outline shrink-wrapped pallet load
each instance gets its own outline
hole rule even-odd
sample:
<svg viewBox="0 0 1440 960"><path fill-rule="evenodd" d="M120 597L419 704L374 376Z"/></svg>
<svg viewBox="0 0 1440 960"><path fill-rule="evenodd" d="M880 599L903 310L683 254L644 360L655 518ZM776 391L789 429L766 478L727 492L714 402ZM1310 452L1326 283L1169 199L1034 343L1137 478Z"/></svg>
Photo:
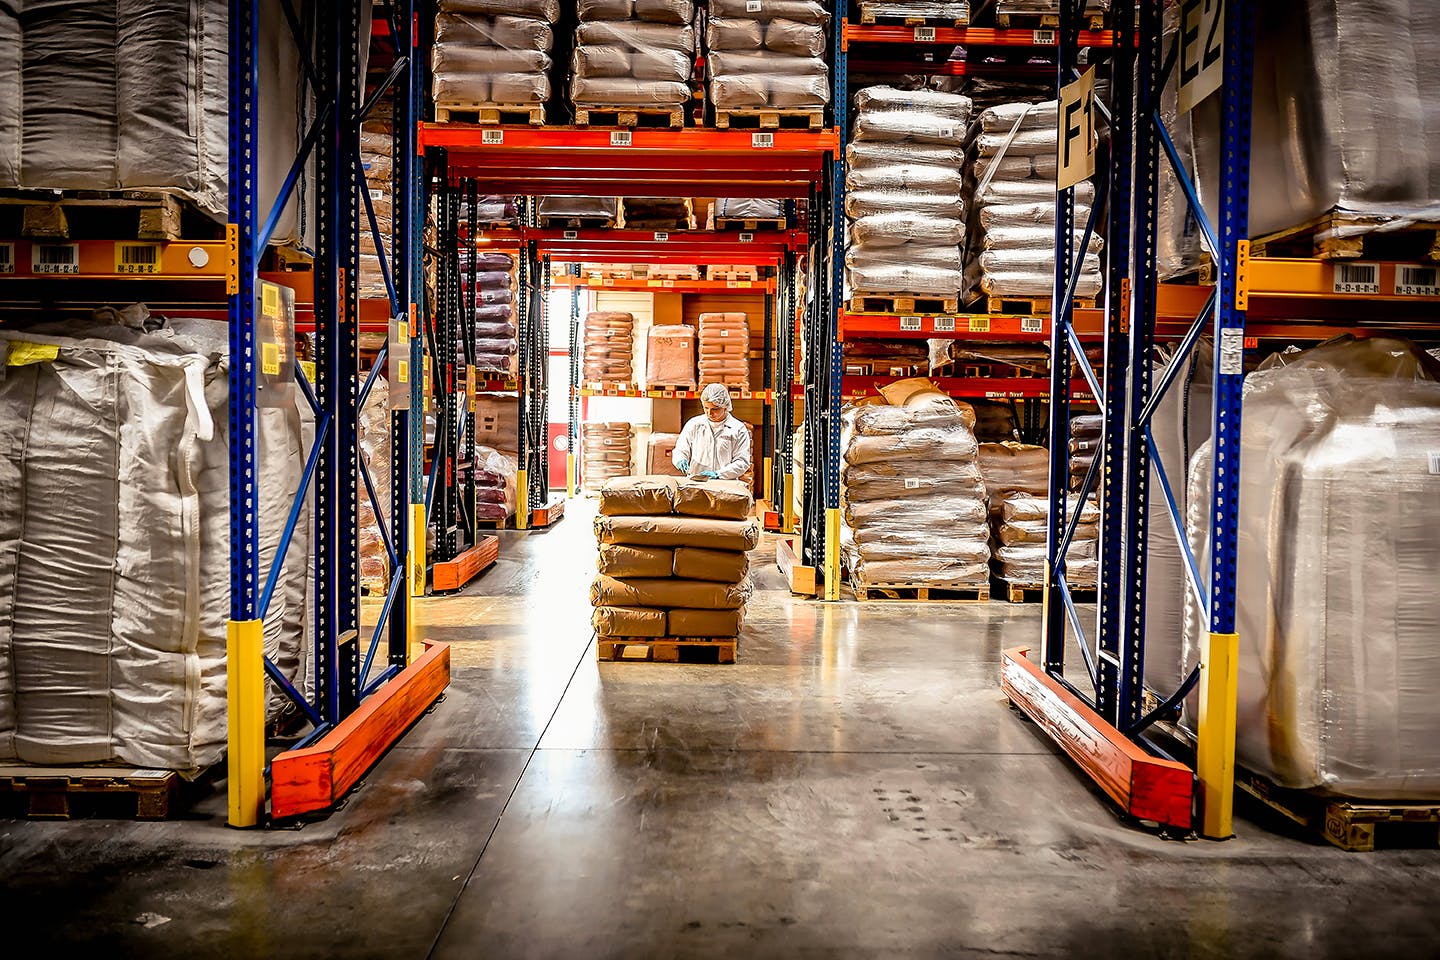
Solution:
<svg viewBox="0 0 1440 960"><path fill-rule="evenodd" d="M691 98L691 82L696 48L695 7L692 0L580 0L576 9L579 17L571 66L570 96L576 108L682 108Z"/></svg>
<svg viewBox="0 0 1440 960"><path fill-rule="evenodd" d="M738 636L750 591L748 552L759 543L760 527L752 516L753 504L747 485L737 481L703 481L661 476L632 476L610 480L601 489L595 529L599 545L598 575L592 586L593 624L600 638L728 638Z"/></svg>
<svg viewBox="0 0 1440 960"><path fill-rule="evenodd" d="M475 518L479 520L502 522L515 514L517 498L517 465L513 459L488 446L477 445L475 449Z"/></svg>
<svg viewBox="0 0 1440 960"><path fill-rule="evenodd" d="M457 356L473 358L474 365L483 373L513 378L518 370L518 344L515 320L514 261L510 255L494 252L479 252L474 254L475 305L474 314L474 337L471 351L466 351L463 344L457 344ZM471 276L469 259L461 258L462 287L467 297Z"/></svg>
<svg viewBox="0 0 1440 960"><path fill-rule="evenodd" d="M618 221L619 199L614 197L547 196L540 199L538 206L538 217L543 225L559 225L556 221L567 224L593 220L599 226L614 227Z"/></svg>
<svg viewBox="0 0 1440 960"><path fill-rule="evenodd" d="M1049 452L1043 447L1011 442L980 444L979 460L989 499L990 515L994 533L995 572L1001 579L1018 586L1039 586L1044 583L1050 510L1049 493ZM1080 521L1065 557L1067 582L1073 587L1094 588L1097 584L1098 570L1099 510L1097 500L1092 496L1081 508ZM1067 502L1073 512L1077 498L1071 497Z"/></svg>
<svg viewBox="0 0 1440 960"><path fill-rule="evenodd" d="M151 319L111 311L90 321L0 330L0 529L0 762L74 765L107 762L193 774L221 760L226 747L226 639L231 570L227 330L222 323L174 320L155 330ZM258 559L260 570L271 570L308 452L301 410L290 403L256 410ZM308 502L302 509L263 624L264 650L286 678L305 689L311 521Z"/></svg>
<svg viewBox="0 0 1440 960"><path fill-rule="evenodd" d="M846 257L847 297L864 293L917 295L956 299L963 283L961 249L965 239L966 202L961 171L971 104L966 97L929 91L903 91L888 87L869 87L857 93L854 138L847 151L845 210L850 219Z"/></svg>
<svg viewBox="0 0 1440 960"><path fill-rule="evenodd" d="M876 340L867 338L847 340L842 343L843 360L842 366L844 375L910 377L931 373L930 352L924 340Z"/></svg>
<svg viewBox="0 0 1440 960"><path fill-rule="evenodd" d="M747 315L739 312L703 313L698 317L698 381L704 384L719 383L728 388L746 391L750 390L749 339L750 332Z"/></svg>
<svg viewBox="0 0 1440 960"><path fill-rule="evenodd" d="M439 107L487 104L520 107L543 106L551 94L549 74L552 64L550 53L554 46L553 26L560 16L560 0L440 0L435 23L435 35L431 58L433 99Z"/></svg>
<svg viewBox="0 0 1440 960"><path fill-rule="evenodd" d="M810 0L711 0L705 34L706 64L712 107L721 114L733 111L822 111L829 101L830 85L825 55L828 49L826 28L831 16L824 4Z"/></svg>
<svg viewBox="0 0 1440 960"><path fill-rule="evenodd" d="M650 326L647 336L646 386L652 388L672 388L692 391L696 389L696 328L683 324Z"/></svg>
<svg viewBox="0 0 1440 960"><path fill-rule="evenodd" d="M1057 149L1057 105L1053 100L1040 103L1008 103L982 111L976 121L968 149L967 184L973 195L965 286L975 297L1052 298L1055 284L1055 248ZM1102 242L1096 230L1084 254L1075 296L1091 299L1100 293ZM1093 183L1084 180L1075 187L1074 246L1079 247L1094 198Z"/></svg>
<svg viewBox="0 0 1440 960"><path fill-rule="evenodd" d="M845 411L842 438L842 547L853 582L859 587L885 585L950 587L964 590L988 587L990 550L984 485L976 458L978 448L971 429L975 419L968 407L925 385L928 381L903 381L883 389L890 403L856 405Z"/></svg>
<svg viewBox="0 0 1440 960"><path fill-rule="evenodd" d="M633 473L631 459L631 425L627 422L596 422L585 422L582 426L582 471L583 485L585 490L598 490L607 482L615 478L627 476Z"/></svg>
<svg viewBox="0 0 1440 960"><path fill-rule="evenodd" d="M603 382L629 385L634 383L634 316L626 312L590 312L586 317L584 333L584 346L582 362L582 380L586 382Z"/></svg>
<svg viewBox="0 0 1440 960"><path fill-rule="evenodd" d="M477 442L493 448L513 460L518 460L519 414L518 397L514 395L479 393L476 397L474 426Z"/></svg>
<svg viewBox="0 0 1440 960"><path fill-rule="evenodd" d="M1235 632L1239 635L1236 763L1284 786L1363 798L1440 799L1440 715L1433 691L1440 682L1440 595L1434 588L1434 572L1440 563L1440 365L1406 340L1346 339L1305 351L1277 355L1245 379L1245 416L1241 427L1235 592ZM1211 506L1212 442L1196 453L1191 467L1188 534L1202 571L1207 569ZM1208 626L1187 593L1186 658L1196 658L1206 642ZM1195 713L1188 707L1185 722L1194 730Z"/></svg>

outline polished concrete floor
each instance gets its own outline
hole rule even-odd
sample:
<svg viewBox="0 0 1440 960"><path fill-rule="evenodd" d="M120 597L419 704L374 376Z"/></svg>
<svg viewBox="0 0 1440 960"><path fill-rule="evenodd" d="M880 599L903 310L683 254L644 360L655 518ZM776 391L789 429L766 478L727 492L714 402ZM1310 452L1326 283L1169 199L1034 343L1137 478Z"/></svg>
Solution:
<svg viewBox="0 0 1440 960"><path fill-rule="evenodd" d="M238 832L224 826L224 794L208 797L183 821L0 822L0 945L48 945L60 956L233 957L1175 957L1440 957L1440 850L1346 854L1293 832L1242 803L1236 838L1225 843L1169 841L1125 826L1037 731L1011 713L997 687L998 651L1036 635L1039 607L1002 604L817 604L790 599L773 568L761 572L737 666L597 664L589 635L586 589L594 554L584 500L553 531L505 535L501 561L459 597L425 601L426 634L453 643L454 678L446 699L382 760L336 815L301 828Z"/></svg>

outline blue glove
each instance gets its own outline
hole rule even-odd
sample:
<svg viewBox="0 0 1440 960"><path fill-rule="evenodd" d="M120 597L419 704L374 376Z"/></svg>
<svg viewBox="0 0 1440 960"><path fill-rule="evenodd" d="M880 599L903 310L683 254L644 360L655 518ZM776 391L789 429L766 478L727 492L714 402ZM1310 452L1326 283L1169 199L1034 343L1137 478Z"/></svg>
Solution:
<svg viewBox="0 0 1440 960"><path fill-rule="evenodd" d="M718 472L712 470L710 471L703 471L699 476L705 479L719 479L719 475Z"/></svg>
<svg viewBox="0 0 1440 960"><path fill-rule="evenodd" d="M688 472L689 462L685 459L680 459L676 465L679 470L683 472Z"/></svg>

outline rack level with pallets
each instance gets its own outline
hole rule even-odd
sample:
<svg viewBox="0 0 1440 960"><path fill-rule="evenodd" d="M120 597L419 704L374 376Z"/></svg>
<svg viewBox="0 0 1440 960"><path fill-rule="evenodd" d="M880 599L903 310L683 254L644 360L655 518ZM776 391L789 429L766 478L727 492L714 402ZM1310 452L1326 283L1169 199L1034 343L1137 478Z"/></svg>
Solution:
<svg viewBox="0 0 1440 960"><path fill-rule="evenodd" d="M899 582L867 583L851 580L856 600L863 602L875 601L970 602L988 602L990 598L990 584L944 583L903 583Z"/></svg>
<svg viewBox="0 0 1440 960"><path fill-rule="evenodd" d="M907 315L925 314L955 314L959 312L959 298L927 294L870 292L853 292L846 303L846 310L853 314Z"/></svg>
<svg viewBox="0 0 1440 960"><path fill-rule="evenodd" d="M715 114L715 126L720 129L799 130L820 130L824 125L824 109L744 109L722 110L716 109Z"/></svg>
<svg viewBox="0 0 1440 960"><path fill-rule="evenodd" d="M910 14L904 15L886 14L883 10L886 4L860 3L859 8L861 25L874 25L891 24L909 27L941 26L958 28L968 26L968 18L952 18Z"/></svg>
<svg viewBox="0 0 1440 960"><path fill-rule="evenodd" d="M435 114L437 122L465 122L483 125L518 124L542 127L545 123L545 104L511 104L472 101L435 103Z"/></svg>
<svg viewBox="0 0 1440 960"><path fill-rule="evenodd" d="M191 232L191 239L215 240L220 234L212 218L198 211L181 196L167 191L120 190L116 191L6 191L0 197L0 224L4 225L6 235L42 239L69 239L73 237L93 237L111 239L129 237L146 241L174 241Z"/></svg>
<svg viewBox="0 0 1440 960"><path fill-rule="evenodd" d="M1393 802L1339 798L1282 788L1253 772L1239 770L1236 779L1237 787L1272 809L1343 850L1355 852L1373 852L1378 842L1382 846L1440 846L1440 803Z"/></svg>
<svg viewBox="0 0 1440 960"><path fill-rule="evenodd" d="M1350 259L1440 261L1440 221L1419 221L1405 224L1403 228L1393 225L1393 218L1363 216L1332 211L1306 222L1251 240L1250 253L1254 258L1289 257L1323 259Z"/></svg>
<svg viewBox="0 0 1440 960"><path fill-rule="evenodd" d="M728 230L732 229L750 232L761 230L783 230L789 226L785 217L767 218L742 218L722 217L716 216L714 220L714 228L720 230Z"/></svg>
<svg viewBox="0 0 1440 960"><path fill-rule="evenodd" d="M685 125L686 104L671 106L575 105L575 121L577 126L612 126L626 128L640 127L682 129Z"/></svg>
<svg viewBox="0 0 1440 960"><path fill-rule="evenodd" d="M621 661L679 663L684 662L713 662L719 664L733 664L736 660L739 637L715 638L681 637L649 638L597 637L597 656L600 661Z"/></svg>

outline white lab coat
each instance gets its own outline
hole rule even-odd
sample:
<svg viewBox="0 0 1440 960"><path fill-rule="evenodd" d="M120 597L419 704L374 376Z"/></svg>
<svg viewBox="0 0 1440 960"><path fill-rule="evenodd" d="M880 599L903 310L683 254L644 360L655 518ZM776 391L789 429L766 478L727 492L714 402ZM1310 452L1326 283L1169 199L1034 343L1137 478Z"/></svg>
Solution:
<svg viewBox="0 0 1440 960"><path fill-rule="evenodd" d="M746 475L752 466L750 427L729 414L716 430L714 425L704 413L690 419L685 425L673 450L672 459L678 470L681 463L688 461L688 473L693 476L708 470L716 471L722 479L737 479Z"/></svg>

